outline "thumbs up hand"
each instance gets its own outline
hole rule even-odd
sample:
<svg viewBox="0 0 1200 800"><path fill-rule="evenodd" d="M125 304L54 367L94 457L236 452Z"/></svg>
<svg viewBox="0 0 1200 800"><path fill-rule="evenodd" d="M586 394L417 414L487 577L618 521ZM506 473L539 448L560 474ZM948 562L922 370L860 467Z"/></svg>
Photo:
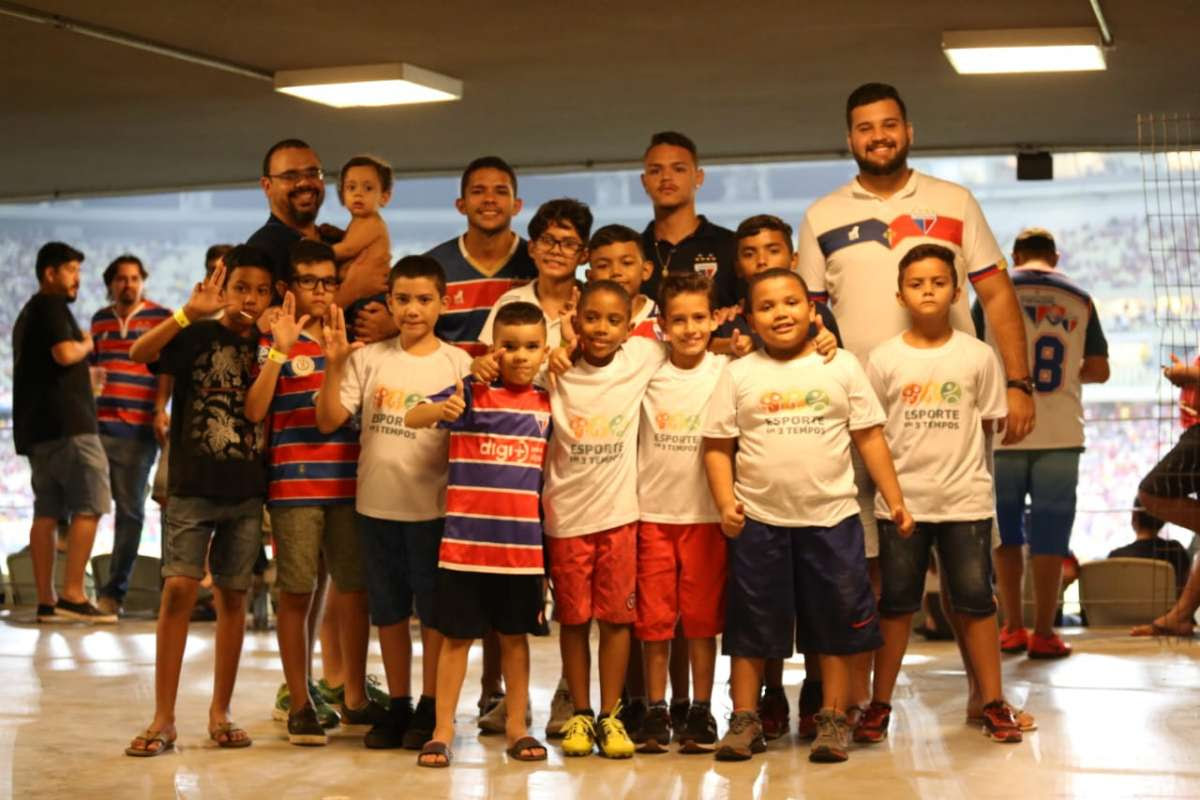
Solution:
<svg viewBox="0 0 1200 800"><path fill-rule="evenodd" d="M824 362L829 363L837 354L837 338L825 326L823 317L814 310L813 315L813 322L817 331L813 340L816 351L824 357Z"/></svg>
<svg viewBox="0 0 1200 800"><path fill-rule="evenodd" d="M740 358L754 351L755 345L752 337L742 335L740 331L735 328L730 339L730 354L735 358Z"/></svg>
<svg viewBox="0 0 1200 800"><path fill-rule="evenodd" d="M455 383L455 392L442 403L442 420L446 422L453 422L460 418L465 411L466 405L464 387L461 379L457 379Z"/></svg>

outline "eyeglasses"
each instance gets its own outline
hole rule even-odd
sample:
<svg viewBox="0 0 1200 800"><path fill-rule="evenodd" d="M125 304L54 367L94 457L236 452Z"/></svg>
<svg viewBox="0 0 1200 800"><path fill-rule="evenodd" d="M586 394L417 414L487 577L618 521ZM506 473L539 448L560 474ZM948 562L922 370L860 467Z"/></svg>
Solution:
<svg viewBox="0 0 1200 800"><path fill-rule="evenodd" d="M327 291L335 291L342 283L337 277L325 278L321 278L310 275L301 275L293 278L293 283L301 288L305 290L313 290L319 283Z"/></svg>
<svg viewBox="0 0 1200 800"><path fill-rule="evenodd" d="M294 184L304 179L321 181L324 177L323 169L319 168L311 168L303 170L290 170L276 174L267 174L268 178L275 179Z"/></svg>
<svg viewBox="0 0 1200 800"><path fill-rule="evenodd" d="M584 243L575 239L557 239L547 234L543 234L536 241L540 248L548 253L553 251L556 247L560 248L565 255L570 256L578 255L584 248Z"/></svg>

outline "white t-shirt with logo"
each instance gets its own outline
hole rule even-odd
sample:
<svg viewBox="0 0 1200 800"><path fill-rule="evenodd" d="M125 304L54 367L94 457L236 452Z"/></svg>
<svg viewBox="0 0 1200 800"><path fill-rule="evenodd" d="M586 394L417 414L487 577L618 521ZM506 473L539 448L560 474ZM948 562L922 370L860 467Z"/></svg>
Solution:
<svg viewBox="0 0 1200 800"><path fill-rule="evenodd" d="M865 363L874 346L908 328L909 316L895 299L899 261L914 245L931 243L945 246L954 253L958 282L965 289L951 311L951 324L958 330L973 332L965 287L1004 269L1006 262L975 198L966 188L913 170L905 186L886 200L868 191L855 179L815 202L806 212L799 229L798 268L814 300L827 301L836 316L846 348Z"/></svg>
<svg viewBox="0 0 1200 800"><path fill-rule="evenodd" d="M638 520L637 439L642 400L648 383L666 359L666 346L656 341L637 337L627 340L604 367L594 367L582 359L557 378L550 394L553 426L543 494L546 536L566 538L612 529Z"/></svg>
<svg viewBox="0 0 1200 800"><path fill-rule="evenodd" d="M721 375L729 361L728 357L706 353L701 363L691 369L683 369L668 361L661 366L649 383L642 403L638 450L638 495L641 520L669 524L691 524L720 522L720 515L712 499L705 475L701 448L703 427L711 397Z"/></svg>
<svg viewBox="0 0 1200 800"><path fill-rule="evenodd" d="M889 417L883 431L893 457L906 507L916 521L933 522L982 520L995 516L993 481L987 465L987 453L981 421L1005 418L1007 412L1004 374L995 352L983 342L956 330L948 342L937 348L916 348L905 343L901 334L874 348L866 372ZM879 518L889 517L888 504L877 493L874 511Z"/></svg>
<svg viewBox="0 0 1200 800"><path fill-rule="evenodd" d="M406 411L470 373L471 357L461 349L440 341L438 349L429 355L415 356L402 349L399 336L353 351L341 387L340 402L352 414L361 411L361 446L357 475L356 511L369 517L401 521L425 521L445 516L445 498L448 475L448 430L433 428L414 429L403 425Z"/></svg>
<svg viewBox="0 0 1200 800"><path fill-rule="evenodd" d="M818 353L780 362L760 350L727 365L713 393L702 435L708 438L738 438L734 491L749 517L768 524L790 527L831 526L859 512L850 455L851 431L882 425L886 417L856 357L840 349L828 365Z"/></svg>

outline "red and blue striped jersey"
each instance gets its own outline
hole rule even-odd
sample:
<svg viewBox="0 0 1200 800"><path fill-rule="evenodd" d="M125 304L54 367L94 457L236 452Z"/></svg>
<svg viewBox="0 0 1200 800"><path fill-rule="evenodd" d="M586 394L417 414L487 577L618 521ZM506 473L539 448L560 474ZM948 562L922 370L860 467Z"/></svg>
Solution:
<svg viewBox="0 0 1200 800"><path fill-rule="evenodd" d="M349 422L330 434L322 434L316 426L315 395L322 385L325 364L321 344L303 332L281 368L270 408L268 468L269 484L267 501L269 505L307 505L355 502L357 463L360 449L358 432ZM258 364L264 363L273 339L268 335L260 340Z"/></svg>
<svg viewBox="0 0 1200 800"><path fill-rule="evenodd" d="M97 311L91 320L91 332L95 347L91 358L94 365L105 369L105 381L101 395L96 399L98 426L100 434L123 438L152 439L157 378L146 366L130 360L129 353L134 341L170 315L170 310L144 299L126 319L119 318L113 305Z"/></svg>
<svg viewBox="0 0 1200 800"><path fill-rule="evenodd" d="M528 242L516 235L507 263L491 275L483 272L472 262L465 246L463 235L434 247L426 254L439 262L446 274L448 303L436 326L436 334L440 339L461 348L473 357L486 353L488 347L479 342L480 334L491 309L504 293L537 277L536 269L528 253Z"/></svg>
<svg viewBox="0 0 1200 800"><path fill-rule="evenodd" d="M550 404L548 392L537 386L509 389L500 380L485 385L468 376L463 382L466 410L456 422L440 424L450 430L449 465L445 528L439 555L439 566L451 570L511 574L543 574L543 531L539 511L542 470L550 428ZM428 398L430 402L439 402L454 394L453 385Z"/></svg>

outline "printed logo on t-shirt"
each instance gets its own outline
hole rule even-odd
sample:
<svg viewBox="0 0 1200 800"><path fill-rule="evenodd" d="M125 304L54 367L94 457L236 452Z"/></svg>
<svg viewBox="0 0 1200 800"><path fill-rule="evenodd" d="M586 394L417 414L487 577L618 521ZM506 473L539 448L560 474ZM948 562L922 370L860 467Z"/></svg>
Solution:
<svg viewBox="0 0 1200 800"><path fill-rule="evenodd" d="M794 435L821 434L825 432L824 412L832 405L827 391L818 388L810 389L791 388L786 390L768 390L759 397L759 409L771 416L765 417L766 433L776 435Z"/></svg>
<svg viewBox="0 0 1200 800"><path fill-rule="evenodd" d="M1074 316L1069 316L1066 308L1052 302L1024 304L1023 309L1028 318L1036 325L1044 323L1053 327L1060 327L1067 333L1074 331L1078 325L1079 319Z"/></svg>
<svg viewBox="0 0 1200 800"><path fill-rule="evenodd" d="M718 269L718 262L715 254L711 253L698 253L695 257L693 263L693 269L711 279L713 279Z"/></svg>
<svg viewBox="0 0 1200 800"><path fill-rule="evenodd" d="M703 419L700 415L681 411L659 410L654 417L653 444L658 450L695 452L698 448L701 440L700 434Z"/></svg>
<svg viewBox="0 0 1200 800"><path fill-rule="evenodd" d="M519 464L523 464L540 467L544 461L545 445L544 440L517 440L486 436L479 446L479 457L490 461Z"/></svg>
<svg viewBox="0 0 1200 800"><path fill-rule="evenodd" d="M404 426L404 418L407 411L425 399L425 395L418 392L411 392L404 389L380 385L376 387L372 395L374 409L366 428L368 432L396 435L411 439L416 438L415 431Z"/></svg>
<svg viewBox="0 0 1200 800"><path fill-rule="evenodd" d="M934 379L923 384L917 383L909 383L902 388L900 396L902 402L909 407L904 409L904 428L944 429L958 429L960 425L960 411L956 406L962 401L962 386L954 380L941 381Z"/></svg>
<svg viewBox="0 0 1200 800"><path fill-rule="evenodd" d="M299 377L305 377L311 375L315 370L315 363L311 357L306 355L299 355L292 358L290 361L293 373Z"/></svg>
<svg viewBox="0 0 1200 800"><path fill-rule="evenodd" d="M571 415L568 420L569 427L574 437L579 441L570 445L569 461L573 464L582 464L598 465L618 460L622 455L624 446L623 438L636 417L627 418L622 414L612 416L602 415L587 416Z"/></svg>
<svg viewBox="0 0 1200 800"><path fill-rule="evenodd" d="M253 351L250 347L239 347L213 342L209 350L199 354L193 364L192 380L197 389L187 412L186 435L199 455L219 461L247 461L257 458L265 444L261 423L250 423L242 413L248 388Z"/></svg>

